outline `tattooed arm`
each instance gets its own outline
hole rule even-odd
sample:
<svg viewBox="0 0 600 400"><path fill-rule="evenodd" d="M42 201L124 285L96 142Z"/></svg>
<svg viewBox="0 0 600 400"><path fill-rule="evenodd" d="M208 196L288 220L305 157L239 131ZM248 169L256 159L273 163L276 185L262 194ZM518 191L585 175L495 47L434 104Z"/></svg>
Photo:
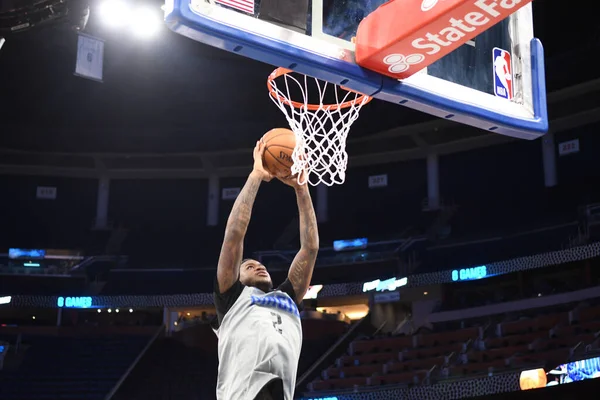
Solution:
<svg viewBox="0 0 600 400"><path fill-rule="evenodd" d="M222 293L226 292L239 278L239 267L242 260L243 248L243 243L250 219L253 205L259 188L262 181L269 181L272 177L264 168L262 164L262 157L264 150L264 144L258 141L254 150L254 165L253 169L240 193L236 199L227 222L224 239L217 267L217 280L219 287L219 291Z"/></svg>
<svg viewBox="0 0 600 400"><path fill-rule="evenodd" d="M297 185L295 177L290 180L284 180L284 182L295 188L299 212L300 228L300 237L301 247L294 259L289 270L288 277L296 295L296 302L300 303L303 299L307 291L310 284L319 248L319 237L316 217L309 190L307 185Z"/></svg>

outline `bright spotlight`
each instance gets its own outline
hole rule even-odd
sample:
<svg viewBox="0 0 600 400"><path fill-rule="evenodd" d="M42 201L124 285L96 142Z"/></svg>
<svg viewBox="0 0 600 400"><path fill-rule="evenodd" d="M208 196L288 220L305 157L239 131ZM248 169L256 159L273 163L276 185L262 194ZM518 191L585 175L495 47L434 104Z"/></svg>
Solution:
<svg viewBox="0 0 600 400"><path fill-rule="evenodd" d="M105 0L100 6L98 11L104 23L110 26L115 27L125 26L130 18L130 9L128 5L123 1L119 0Z"/></svg>
<svg viewBox="0 0 600 400"><path fill-rule="evenodd" d="M154 35L158 30L162 23L162 21L160 17L154 9L143 7L135 10L130 16L130 21L133 32L138 36L143 37L150 37Z"/></svg>

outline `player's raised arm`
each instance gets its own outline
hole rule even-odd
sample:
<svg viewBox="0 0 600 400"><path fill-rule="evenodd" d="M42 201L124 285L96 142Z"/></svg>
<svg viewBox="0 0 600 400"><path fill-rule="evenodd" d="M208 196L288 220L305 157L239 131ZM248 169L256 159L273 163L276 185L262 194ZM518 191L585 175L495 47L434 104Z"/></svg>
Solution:
<svg viewBox="0 0 600 400"><path fill-rule="evenodd" d="M295 188L299 212L300 228L300 237L301 247L294 259L289 270L288 277L294 289L296 296L296 302L301 302L305 295L310 284L318 252L319 248L319 239L317 221L310 193L307 184L299 185L296 178L292 178L281 181Z"/></svg>
<svg viewBox="0 0 600 400"><path fill-rule="evenodd" d="M227 222L224 239L218 263L217 272L217 279L219 287L219 291L223 293L229 289L239 278L239 267L242 260L243 248L243 242L248 226L251 217L252 209L258 190L262 181L269 181L273 178L264 168L262 162L262 158L264 150L264 145L262 141L258 141L255 146L253 155L254 159L254 164L253 169L240 193L236 199Z"/></svg>

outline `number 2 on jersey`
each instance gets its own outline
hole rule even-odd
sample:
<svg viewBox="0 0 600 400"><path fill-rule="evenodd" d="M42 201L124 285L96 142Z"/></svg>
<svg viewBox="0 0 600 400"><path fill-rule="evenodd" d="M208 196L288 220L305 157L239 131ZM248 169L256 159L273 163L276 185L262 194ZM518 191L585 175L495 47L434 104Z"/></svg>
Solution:
<svg viewBox="0 0 600 400"><path fill-rule="evenodd" d="M273 319L272 321L274 329L279 333L282 334L282 328L281 330L282 321L281 316L273 312L271 312L272 317Z"/></svg>

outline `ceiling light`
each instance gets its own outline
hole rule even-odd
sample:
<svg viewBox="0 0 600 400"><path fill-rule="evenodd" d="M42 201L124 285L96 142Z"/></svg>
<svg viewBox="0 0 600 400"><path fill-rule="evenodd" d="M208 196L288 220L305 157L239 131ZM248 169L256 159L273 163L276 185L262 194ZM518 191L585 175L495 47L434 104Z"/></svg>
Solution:
<svg viewBox="0 0 600 400"><path fill-rule="evenodd" d="M136 36L146 38L151 37L157 33L163 22L156 10L148 7L142 7L134 10L134 11L130 16L130 21L133 32Z"/></svg>
<svg viewBox="0 0 600 400"><path fill-rule="evenodd" d="M118 27L123 26L127 23L130 18L130 9L127 3L123 1L119 0L105 0L100 6L98 11L98 15L102 18L102 22L107 25L113 27Z"/></svg>

